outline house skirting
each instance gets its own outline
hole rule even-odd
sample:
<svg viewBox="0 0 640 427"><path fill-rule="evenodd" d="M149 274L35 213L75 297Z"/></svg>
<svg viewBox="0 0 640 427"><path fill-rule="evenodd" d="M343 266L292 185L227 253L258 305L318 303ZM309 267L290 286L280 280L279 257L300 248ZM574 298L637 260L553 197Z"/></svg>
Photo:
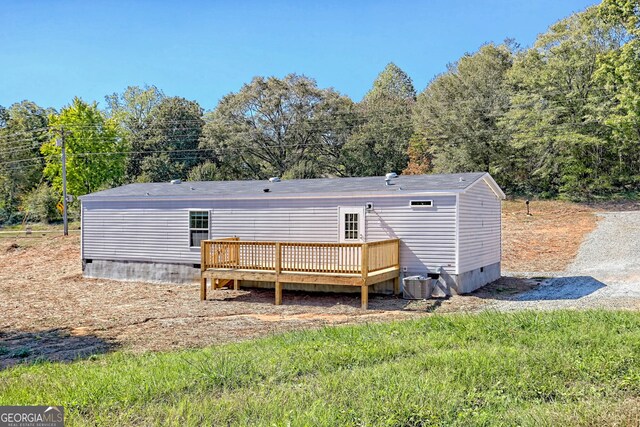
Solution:
<svg viewBox="0 0 640 427"><path fill-rule="evenodd" d="M200 268L196 268L191 264L178 264L160 263L136 261L83 260L83 273L84 277L146 282L157 283L167 283L184 284L199 283L200 277Z"/></svg>
<svg viewBox="0 0 640 427"><path fill-rule="evenodd" d="M500 262L489 265L459 274L449 274L446 270L441 269L438 281L434 288L433 295L435 297L464 294L470 293L500 278L501 276L501 263ZM428 273L434 273L434 271L419 271L403 273L403 277L418 275L424 275Z"/></svg>
<svg viewBox="0 0 640 427"><path fill-rule="evenodd" d="M466 294L497 280L501 277L501 263L499 262L493 264L462 273L456 276L454 280L455 284L453 287L455 294Z"/></svg>
<svg viewBox="0 0 640 427"><path fill-rule="evenodd" d="M183 284L200 283L200 269L195 267L191 264L181 264L159 263L136 261L83 260L83 273L85 277L157 283L170 283ZM469 293L483 286L496 280L501 277L500 262L457 275L443 271L435 290L434 296L439 296ZM295 284L286 284L283 289L292 290L330 292L360 292L360 289L350 286ZM371 293L388 294L393 294L393 280L374 285L371 289ZM273 288L275 284L266 282L243 282L246 287L267 288ZM426 271L402 273L403 276L426 274Z"/></svg>

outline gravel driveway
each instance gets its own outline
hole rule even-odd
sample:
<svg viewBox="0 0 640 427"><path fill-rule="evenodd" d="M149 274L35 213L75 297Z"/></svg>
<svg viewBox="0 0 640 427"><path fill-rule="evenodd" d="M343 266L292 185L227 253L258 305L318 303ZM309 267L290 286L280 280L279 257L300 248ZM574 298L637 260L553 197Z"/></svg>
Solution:
<svg viewBox="0 0 640 427"><path fill-rule="evenodd" d="M596 229L583 242L575 260L560 276L544 280L538 287L514 296L508 300L498 301L490 305L491 309L505 310L573 308L607 308L640 309L640 211L602 213Z"/></svg>

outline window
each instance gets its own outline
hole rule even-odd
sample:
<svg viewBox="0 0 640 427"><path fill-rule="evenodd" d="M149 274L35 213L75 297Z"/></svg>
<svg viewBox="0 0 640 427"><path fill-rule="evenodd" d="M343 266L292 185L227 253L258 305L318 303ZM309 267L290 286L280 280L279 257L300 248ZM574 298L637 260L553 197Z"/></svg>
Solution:
<svg viewBox="0 0 640 427"><path fill-rule="evenodd" d="M209 211L189 211L189 239L191 247L200 247L200 242L209 238Z"/></svg>
<svg viewBox="0 0 640 427"><path fill-rule="evenodd" d="M414 200L410 201L410 206L413 207L432 207L433 205L433 201L431 200Z"/></svg>
<svg viewBox="0 0 640 427"><path fill-rule="evenodd" d="M337 227L337 238L339 242L347 242L351 243L365 240L366 229L365 216L365 206L360 206L356 207L350 206L338 206Z"/></svg>
<svg viewBox="0 0 640 427"><path fill-rule="evenodd" d="M359 213L345 213L344 222L344 236L345 240L355 240L359 239Z"/></svg>

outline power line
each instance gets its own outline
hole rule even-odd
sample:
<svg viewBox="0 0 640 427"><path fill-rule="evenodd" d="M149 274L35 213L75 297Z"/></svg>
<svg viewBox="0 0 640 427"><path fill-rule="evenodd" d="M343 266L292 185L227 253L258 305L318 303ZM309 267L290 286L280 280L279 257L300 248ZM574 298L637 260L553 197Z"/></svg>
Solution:
<svg viewBox="0 0 640 427"><path fill-rule="evenodd" d="M11 134L0 134L0 137L7 138L17 135L28 133L31 133L39 131L45 131L50 129L48 125L44 127L36 128L27 130L19 131L15 132Z"/></svg>
<svg viewBox="0 0 640 427"><path fill-rule="evenodd" d="M40 148L42 144L38 141L37 141L30 145L13 148L5 150L0 150L0 156L9 155L9 156L17 154L22 152L29 151L33 151Z"/></svg>
<svg viewBox="0 0 640 427"><path fill-rule="evenodd" d="M364 121L372 117L376 117L379 115L362 111L352 111L348 112L334 111L315 117L305 117L309 120L303 123L306 126L312 126L320 123L327 122L334 123L334 119L341 116L360 120ZM165 121L161 123L155 123L152 128L159 129L177 128L176 131L200 130L211 120L203 119L193 119L170 121ZM513 103L513 94L509 95L509 106L517 106L520 108L524 108L537 105L546 98L553 95L567 96L567 92L561 91L556 92L547 92L541 95L541 99L524 104ZM458 106L465 103L470 103L477 104L480 100L467 98L465 99L434 99L434 101L440 104L449 104L454 106ZM66 125L70 130L97 130L104 126L104 124L90 125L84 125ZM52 126L17 132L7 135L0 134L0 138L5 138L17 135L32 133L39 131L52 130ZM580 98L585 100L604 99L615 101L610 95L588 95ZM565 108L562 106L546 106L546 110L557 108ZM190 123L195 123L202 126L183 126ZM249 120L253 117L247 116L246 119ZM143 128L142 133L147 129ZM546 99L550 102L555 101Z"/></svg>
<svg viewBox="0 0 640 427"><path fill-rule="evenodd" d="M42 157L35 157L31 158L23 159L11 161L1 162L0 165L9 165L27 162L38 161L42 160Z"/></svg>
<svg viewBox="0 0 640 427"><path fill-rule="evenodd" d="M9 138L4 141L17 146L0 149L0 156L13 156L36 149L42 143L40 136L36 139L35 132L52 132L56 128L48 126L1 135L0 137ZM169 121L154 124L155 129L161 129L177 128L165 140L177 139L177 142L188 143L200 142L204 137L201 132L207 120L195 119ZM334 123L335 117L357 118L365 122L370 114L362 111L352 112L333 112L302 123L308 130L319 132L332 130L324 127L320 128L325 120ZM114 152L100 152L68 153L77 156L104 155L143 154L184 152L204 152L214 150L210 148L203 149L120 151ZM287 143L270 142L258 143L263 148L303 148L313 146L331 146L325 142ZM521 104L515 103L511 97L509 105L505 105L506 112L510 109L514 110L537 106L552 94L566 95L566 92L546 92L541 98L528 103ZM100 130L102 124L86 125L68 126L78 132ZM477 104L478 99L446 100L433 100L440 105L451 102L457 106L465 102ZM113 138L100 135L91 136L91 141L98 142L118 143L118 136ZM565 112L569 106L557 105L548 105L543 108L543 112ZM39 157L28 159L18 159L1 163L0 164L15 164L40 159ZM610 96L599 96L590 95L581 98L586 100L599 98L613 100ZM287 127L290 123L266 128L273 132L278 131L274 128ZM233 148L249 148L251 143L240 143ZM353 126L359 126L359 123L351 123L351 130L347 125L347 131L353 130ZM31 134L31 138L19 137L27 134ZM191 123L197 123L198 126L185 126ZM190 135L194 132L200 133L197 135ZM549 100L552 104L556 104L553 100ZM446 134L441 136L447 138ZM394 127L388 124L389 128Z"/></svg>
<svg viewBox="0 0 640 427"><path fill-rule="evenodd" d="M81 157L111 155L120 156L134 154L144 154L146 155L159 154L185 153L190 152L195 154L191 157L187 158L181 158L182 160L189 159L196 159L197 153L211 152L215 152L218 148L196 148L192 149L158 150L141 150L109 151L87 152L68 152L68 156L72 157ZM323 141L313 141L315 142L297 143L263 143L258 145L251 143L238 144L229 148L233 150L261 148L265 149L294 148L323 147L332 147L332 145ZM1 165L15 164L32 161L41 160L43 157L33 157L31 158L0 162ZM94 142L114 142L110 139L94 139ZM451 136L443 134L438 137L447 139ZM554 134L553 129L546 131L542 133ZM199 138L195 138L186 141L194 142L199 141ZM172 156L170 160L179 160ZM433 138L438 138L434 135Z"/></svg>

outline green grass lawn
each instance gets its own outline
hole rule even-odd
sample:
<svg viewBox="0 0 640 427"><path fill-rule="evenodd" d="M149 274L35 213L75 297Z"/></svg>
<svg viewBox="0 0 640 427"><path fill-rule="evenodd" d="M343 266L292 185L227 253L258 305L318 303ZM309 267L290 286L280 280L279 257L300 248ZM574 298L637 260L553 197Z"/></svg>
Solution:
<svg viewBox="0 0 640 427"><path fill-rule="evenodd" d="M360 326L338 327L279 335L260 340L188 351L136 355L119 352L69 364L44 363L17 367L0 372L0 404L64 404L69 425L289 425L297 426L348 425L416 426L437 425L638 425L640 421L640 313L595 311L585 312L560 311L547 313L527 312L508 314L488 313L477 315L436 315L422 320Z"/></svg>

